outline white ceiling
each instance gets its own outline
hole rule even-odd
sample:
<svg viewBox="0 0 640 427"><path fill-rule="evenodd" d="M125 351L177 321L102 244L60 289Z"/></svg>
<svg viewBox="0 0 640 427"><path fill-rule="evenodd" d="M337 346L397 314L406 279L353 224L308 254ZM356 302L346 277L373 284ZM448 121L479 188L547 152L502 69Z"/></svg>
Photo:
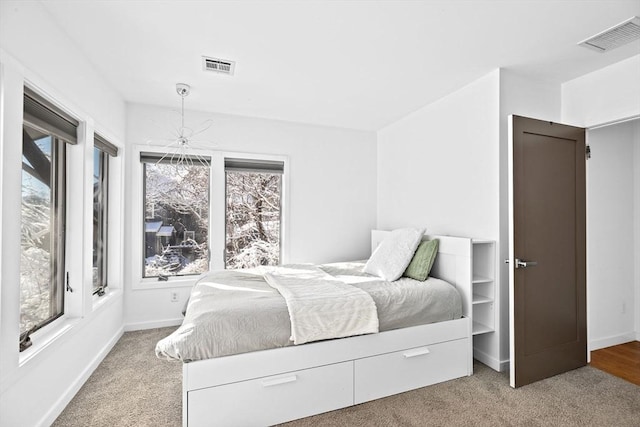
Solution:
<svg viewBox="0 0 640 427"><path fill-rule="evenodd" d="M174 84L182 82L192 85L192 92L185 102L188 109L375 131L499 67L558 84L640 53L640 41L602 54L575 45L580 41L640 13L640 1L513 0L475 1L191 1L41 0L50 14L77 44L86 57L126 101L172 107L180 105ZM202 71L201 55L236 61L235 75L229 76Z"/></svg>

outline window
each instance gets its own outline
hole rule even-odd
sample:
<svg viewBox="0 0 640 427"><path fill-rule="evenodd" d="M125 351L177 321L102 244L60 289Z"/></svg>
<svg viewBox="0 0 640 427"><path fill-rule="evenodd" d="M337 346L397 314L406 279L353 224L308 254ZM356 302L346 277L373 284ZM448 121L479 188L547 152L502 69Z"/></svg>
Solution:
<svg viewBox="0 0 640 427"><path fill-rule="evenodd" d="M64 315L66 182L66 144L76 144L76 131L78 122L64 113L29 89L25 87L24 104L22 179L20 262L20 351L26 349L30 344L29 334Z"/></svg>
<svg viewBox="0 0 640 427"><path fill-rule="evenodd" d="M143 231L144 235L143 266L143 277L157 277L163 281L169 276L179 276L200 274L209 270L209 214L210 204L209 189L211 168L207 163L198 161L202 159L210 164L210 159L200 157L191 162L180 165L171 164L169 158L162 154L148 153L141 153L141 160L143 164L144 218Z"/></svg>
<svg viewBox="0 0 640 427"><path fill-rule="evenodd" d="M117 156L118 151L116 147L98 134L95 134L93 156L94 162L93 185L93 294L100 296L104 295L108 283L107 276L108 215L109 173L109 156Z"/></svg>
<svg viewBox="0 0 640 427"><path fill-rule="evenodd" d="M266 161L226 158L225 162L226 198L226 233L225 268L247 268L263 265L276 265L280 264L281 208L282 176L285 163L277 161Z"/></svg>

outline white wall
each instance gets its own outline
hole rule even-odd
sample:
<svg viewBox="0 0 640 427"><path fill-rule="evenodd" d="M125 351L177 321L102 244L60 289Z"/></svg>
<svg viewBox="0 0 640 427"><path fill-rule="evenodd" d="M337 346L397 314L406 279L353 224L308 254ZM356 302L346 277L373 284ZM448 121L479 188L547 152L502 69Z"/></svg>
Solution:
<svg viewBox="0 0 640 427"><path fill-rule="evenodd" d="M118 144L123 142L125 130L125 106L122 98L102 80L62 30L51 23L50 18L38 2L1 1L0 6L0 64L2 68L0 155L2 161L0 202L2 214L0 233L2 243L0 297L0 424L10 426L29 426L50 425L122 333L123 293L116 288L122 286L121 277L111 276L115 286L109 296L94 304L90 293L78 290L69 300L82 296L64 322L65 328L56 330L60 334L43 345L44 340L34 340L33 347L22 354L18 354L19 318L19 287L20 263L18 247L20 241L21 157L23 84L28 82L50 97L82 122L80 144L69 149L71 160L76 161L69 172L87 181L71 183L78 193L74 193L70 215L84 223L91 223L90 216L82 220L91 206L91 163L89 157L92 147L87 147L86 138L95 128ZM69 226L73 245L84 261L88 258L82 252L92 237L86 234L87 227L72 222ZM91 286L90 267L72 260L76 273L74 283Z"/></svg>
<svg viewBox="0 0 640 427"><path fill-rule="evenodd" d="M588 131L588 142L592 150L592 157L587 163L587 210L588 214L587 229L587 243L588 263L587 267L589 327L590 349L597 349L635 340L635 311L634 302L637 285L636 269L637 265L635 234L638 212L634 204L638 204L638 189L634 182L637 175L634 154L640 144L637 138L640 127L640 120Z"/></svg>
<svg viewBox="0 0 640 427"><path fill-rule="evenodd" d="M327 262L339 260L367 258L370 250L370 231L375 225L376 191L376 133L314 126L277 121L190 111L185 111L187 125L196 128L207 120L213 119L213 126L197 138L203 146L214 143L213 150L286 156L289 164L286 243L286 262ZM189 286L139 288L139 279L133 271L131 263L139 261L130 256L130 249L137 240L129 232L132 221L142 221L129 213L125 245L127 264L126 273L131 282L126 289L125 321L128 329L143 328L180 321L180 312L189 293ZM129 147L168 137L168 122L176 122L180 117L167 109L135 104L128 106L127 141ZM180 295L180 303L170 303L170 292L176 290ZM130 167L127 182L134 186L141 177L132 176ZM127 194L130 212L137 201ZM179 110L179 97L176 96L176 109ZM196 87L190 96L198 96ZM132 155L130 162L136 162ZM188 108L189 98L185 102Z"/></svg>
<svg viewBox="0 0 640 427"><path fill-rule="evenodd" d="M590 127L630 117L640 116L640 67L640 54L630 58L567 82L562 85L562 121L567 124L583 127Z"/></svg>
<svg viewBox="0 0 640 427"><path fill-rule="evenodd" d="M499 204L498 199L499 168L498 159L499 127L498 123L499 103L499 71L495 70L486 76L378 131L378 213L377 224L380 229L390 229L406 226L424 226L431 233L498 239Z"/></svg>
<svg viewBox="0 0 640 427"><path fill-rule="evenodd" d="M389 229L406 226L426 226L429 233L457 235L495 240L499 256L501 244L500 223L501 213L500 186L501 120L501 70L494 71L442 99L419 110L378 132L378 228ZM498 312L500 305L500 277L497 277L494 310L496 333L474 337L474 356L495 369L501 369L500 346L500 323ZM500 268L496 259L496 272Z"/></svg>

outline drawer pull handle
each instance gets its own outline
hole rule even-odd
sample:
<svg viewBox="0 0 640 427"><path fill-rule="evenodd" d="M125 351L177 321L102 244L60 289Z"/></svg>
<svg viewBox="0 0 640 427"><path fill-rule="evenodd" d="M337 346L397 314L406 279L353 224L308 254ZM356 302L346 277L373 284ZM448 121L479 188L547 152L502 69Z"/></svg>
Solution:
<svg viewBox="0 0 640 427"><path fill-rule="evenodd" d="M430 352L428 348L424 347L425 348L421 348L413 350L408 351L402 354L406 358L411 358L423 355L429 354Z"/></svg>
<svg viewBox="0 0 640 427"><path fill-rule="evenodd" d="M262 382L263 387L268 387L294 382L298 379L296 375L292 375L290 376L277 378L269 380L266 380Z"/></svg>

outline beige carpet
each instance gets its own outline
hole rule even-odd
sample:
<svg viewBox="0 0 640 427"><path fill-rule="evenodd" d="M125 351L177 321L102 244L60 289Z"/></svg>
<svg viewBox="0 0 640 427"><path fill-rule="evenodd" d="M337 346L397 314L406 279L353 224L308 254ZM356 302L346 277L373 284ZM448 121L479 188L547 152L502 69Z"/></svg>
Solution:
<svg viewBox="0 0 640 427"><path fill-rule="evenodd" d="M58 418L53 425L57 427L122 426L155 426L181 426L182 386L182 365L178 362L174 363L156 358L154 351L156 342L169 335L176 327L132 332L126 332L94 372Z"/></svg>
<svg viewBox="0 0 640 427"><path fill-rule="evenodd" d="M640 427L640 387L593 368L586 367L514 390L509 387L507 376L476 362L473 376L451 381L360 405L288 423L286 427L325 426L624 426ZM159 329L126 333L55 422L56 427L91 426L181 426L181 364L157 359L153 351L156 341L170 333L174 328Z"/></svg>

